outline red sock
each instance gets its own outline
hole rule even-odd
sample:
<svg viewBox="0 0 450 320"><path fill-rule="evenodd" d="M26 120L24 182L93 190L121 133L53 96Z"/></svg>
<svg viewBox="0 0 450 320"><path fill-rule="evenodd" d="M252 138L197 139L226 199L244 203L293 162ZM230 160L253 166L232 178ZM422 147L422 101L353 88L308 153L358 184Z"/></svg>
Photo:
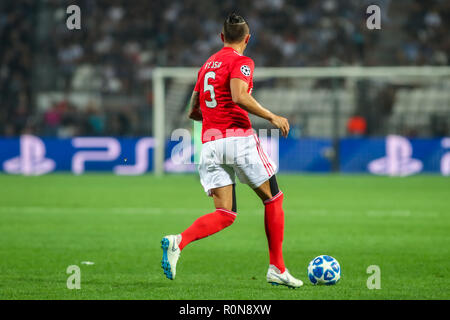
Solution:
<svg viewBox="0 0 450 320"><path fill-rule="evenodd" d="M283 194L281 191L270 199L269 199L264 202L265 208L265 229L269 247L270 264L276 266L282 274L285 270L285 267L282 252L282 245L284 234L284 212L282 207L283 199Z"/></svg>
<svg viewBox="0 0 450 320"><path fill-rule="evenodd" d="M193 241L201 239L213 234L231 225L234 221L236 217L236 213L228 210L222 209L216 209L216 211L212 213L207 214L195 220L193 224L189 227L181 234L182 238L179 247L181 251L188 244Z"/></svg>

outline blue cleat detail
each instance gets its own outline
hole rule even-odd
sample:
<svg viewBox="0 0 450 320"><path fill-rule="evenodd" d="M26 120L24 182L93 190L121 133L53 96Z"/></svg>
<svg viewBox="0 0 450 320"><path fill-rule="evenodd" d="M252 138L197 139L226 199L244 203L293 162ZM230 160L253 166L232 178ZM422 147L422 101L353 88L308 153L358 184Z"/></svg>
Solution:
<svg viewBox="0 0 450 320"><path fill-rule="evenodd" d="M171 271L171 267L167 257L167 251L169 247L169 241L167 238L163 238L161 241L161 247L163 250L163 258L161 262L162 267L165 275L168 279L173 280L172 272Z"/></svg>

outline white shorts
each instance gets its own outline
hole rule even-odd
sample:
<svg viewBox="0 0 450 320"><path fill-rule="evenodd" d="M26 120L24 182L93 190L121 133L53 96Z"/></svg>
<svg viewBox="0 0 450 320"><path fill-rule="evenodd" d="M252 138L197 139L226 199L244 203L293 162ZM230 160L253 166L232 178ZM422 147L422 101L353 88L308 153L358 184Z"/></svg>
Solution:
<svg viewBox="0 0 450 320"><path fill-rule="evenodd" d="M210 141L203 144L198 168L200 176L201 183L205 191L211 196L211 189L234 184L236 174L242 183L247 184L252 188L257 188L277 172L278 169L276 165L267 155L263 150L256 135L241 137L231 137Z"/></svg>

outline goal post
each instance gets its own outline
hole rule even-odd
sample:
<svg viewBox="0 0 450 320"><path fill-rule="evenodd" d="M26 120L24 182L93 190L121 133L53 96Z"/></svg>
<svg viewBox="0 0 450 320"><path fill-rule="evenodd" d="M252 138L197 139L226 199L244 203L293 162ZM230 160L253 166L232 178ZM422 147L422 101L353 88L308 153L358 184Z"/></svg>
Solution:
<svg viewBox="0 0 450 320"><path fill-rule="evenodd" d="M414 83L439 83L442 79L446 79L448 86L450 77L450 67L432 66L412 67L406 67L284 67L280 68L274 67L260 67L255 69L254 78L255 81L262 81L272 79L284 79L315 80L326 79L330 80L337 79L344 79L354 84L357 80L392 81ZM153 72L152 78L153 100L153 135L155 139L155 146L153 156L153 170L155 175L159 176L164 174L165 151L165 147L168 137L166 131L166 104L168 97L166 90L166 80L171 79L182 81L192 90L196 80L198 68L180 67L157 67ZM337 139L337 127L338 123L334 121L333 127L336 127L331 131L336 132L332 138ZM339 103L334 103L333 108L336 116L339 108ZM256 85L255 89L256 93L258 89Z"/></svg>

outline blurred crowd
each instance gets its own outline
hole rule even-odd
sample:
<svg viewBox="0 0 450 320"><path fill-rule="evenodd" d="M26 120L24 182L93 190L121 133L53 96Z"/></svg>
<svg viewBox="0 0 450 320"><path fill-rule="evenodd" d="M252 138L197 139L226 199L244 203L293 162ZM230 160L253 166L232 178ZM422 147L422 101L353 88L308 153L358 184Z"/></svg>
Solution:
<svg viewBox="0 0 450 320"><path fill-rule="evenodd" d="M22 132L25 128L30 117L32 101L32 85L31 76L33 65L32 59L34 50L33 35L33 12L34 6L32 1L26 1L22 2L18 1L11 5L0 4L1 11L0 12L0 134L9 135L14 135Z"/></svg>
<svg viewBox="0 0 450 320"><path fill-rule="evenodd" d="M221 47L219 35L225 15L233 11L243 15L250 25L252 37L246 54L254 59L256 66L405 65L448 65L450 49L449 25L450 21L450 2L446 0L381 0L377 1L355 0L261 0L255 1L239 0L81 0L77 1L57 0L19 0L2 2L0 6L0 109L0 135L16 135L28 130L39 134L64 136L79 135L102 135L141 134L134 123L141 118L143 110L151 108L151 73L156 66L200 66L210 54ZM144 103L111 109L104 105L87 102L82 106L74 105L67 97L77 89L76 81L83 72L95 79L90 87L103 95L143 96ZM374 31L366 28L366 9L371 3L381 6L382 30ZM75 3L81 7L81 30L68 30L65 23L67 18L66 7ZM41 108L37 108L37 94L46 91L61 91L64 98L58 99Z"/></svg>

